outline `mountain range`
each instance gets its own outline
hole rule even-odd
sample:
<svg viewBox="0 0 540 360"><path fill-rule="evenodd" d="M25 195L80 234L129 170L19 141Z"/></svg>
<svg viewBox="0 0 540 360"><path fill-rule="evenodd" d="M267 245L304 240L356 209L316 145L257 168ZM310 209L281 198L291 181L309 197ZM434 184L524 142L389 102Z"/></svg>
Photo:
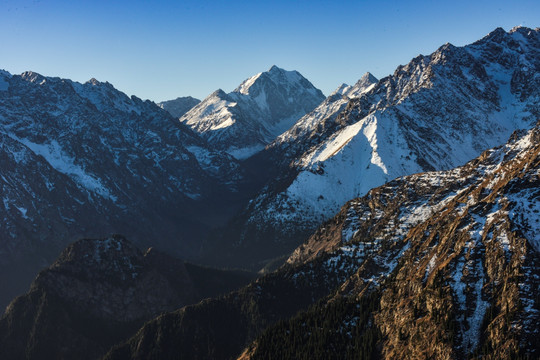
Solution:
<svg viewBox="0 0 540 360"><path fill-rule="evenodd" d="M253 278L252 274L238 271L219 271L183 262L151 248L142 252L121 235L113 235L103 239L82 239L68 246L51 266L40 272L31 285L29 292L13 301L0 321L0 358L5 359L27 358L44 359L71 359L96 358L102 356L110 347L133 333L145 322L165 311L170 311L229 291L247 283Z"/></svg>
<svg viewBox="0 0 540 360"><path fill-rule="evenodd" d="M42 267L27 293L13 300L0 320L0 356L10 358L178 358L252 359L265 358L534 358L538 356L539 289L540 213L539 203L540 29L517 27L507 32L499 28L472 44L461 47L445 44L430 55L419 55L380 81L368 72L352 86L342 84L327 98L298 72L273 67L244 81L230 94L219 89L202 101L184 97L156 104L123 94L110 84L93 79L84 84L29 72L18 75L0 71L0 218L0 306L24 291ZM252 273L218 270L185 263L185 259L217 267L240 267L259 272L260 278L247 285Z"/></svg>
<svg viewBox="0 0 540 360"><path fill-rule="evenodd" d="M115 232L123 233L136 243L159 248L189 258L198 254L201 245L198 239L206 233L210 222L219 223L234 206L230 198L238 198L238 190L244 180L242 168L232 156L217 150L152 102L126 96L111 85L94 79L82 84L63 79L47 77L31 72L15 75L2 71L0 97L0 187L2 202L0 206L0 286L2 290L0 303L5 304L17 294L23 291L40 269L51 263L63 248L78 237L99 237Z"/></svg>
<svg viewBox="0 0 540 360"><path fill-rule="evenodd" d="M539 286L540 212L540 122L531 131L514 133L507 145L487 151L463 166L448 171L428 172L399 178L348 202L337 215L320 226L316 232L292 254L281 268L226 296L192 305L158 317L144 325L130 340L112 349L105 359L175 358L175 354L184 354L189 358L240 359L295 358L303 359L352 358L483 358L534 358L540 350L536 337L540 320Z"/></svg>
<svg viewBox="0 0 540 360"><path fill-rule="evenodd" d="M283 132L289 128L302 116L313 109L324 99L324 95L297 71L288 71L272 66L268 71L260 73L242 82L234 91L227 94L221 89L217 90L181 117L180 121L190 127L217 148L225 151L239 159L246 159L261 150Z"/></svg>
<svg viewBox="0 0 540 360"><path fill-rule="evenodd" d="M271 169L273 173L262 190L254 196L246 208L221 232L225 246L215 246L222 261L227 250L232 262L264 261L287 254L297 246L323 221L334 215L346 201L399 176L427 171L452 169L477 156L484 150L504 143L514 130L531 128L540 116L539 102L540 96L540 49L539 30L519 27L507 32L499 28L473 44L462 47L446 44L430 55L418 56L405 66L399 66L393 74L378 81L368 74L347 93L347 87L341 86L316 109L302 118L252 159L247 160L249 166ZM233 250L229 245L232 241L236 245Z"/></svg>

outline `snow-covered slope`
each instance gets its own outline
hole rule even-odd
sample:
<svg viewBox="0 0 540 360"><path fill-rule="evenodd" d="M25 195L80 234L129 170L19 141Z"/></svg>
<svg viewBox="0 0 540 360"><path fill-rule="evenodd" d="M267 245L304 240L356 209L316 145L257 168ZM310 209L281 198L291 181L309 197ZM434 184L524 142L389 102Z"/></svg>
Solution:
<svg viewBox="0 0 540 360"><path fill-rule="evenodd" d="M23 288L39 269L48 264L67 243L80 236L99 236L119 231L133 238L135 242L181 252L182 256L193 256L198 250L196 233L207 227L200 224L212 213L197 214L197 205L206 201L219 202L235 191L242 174L235 159L208 146L205 141L152 102L126 96L108 83L101 83L94 79L84 84L57 78L46 77L33 72L26 72L19 76L0 72L0 260L1 272L2 303L14 295L3 281L9 281Z"/></svg>
<svg viewBox="0 0 540 360"><path fill-rule="evenodd" d="M532 131L516 133L505 146L484 152L480 157L461 167L447 171L431 172L403 177L370 191L366 196L349 201L337 216L320 228L310 240L297 249L288 262L299 267L307 262L311 266L292 275L298 283L321 281L320 274L339 273L344 278L334 297L323 306L292 322L303 323L302 331L315 337L316 328L309 328L310 318L326 314L317 324L324 323L329 343L322 347L331 349L343 333L363 334L366 328L377 329L373 348L380 358L411 358L418 354L428 354L430 358L467 358L471 356L498 358L535 357L539 349L537 338L540 312L537 290L540 283L539 253L540 215L540 122ZM275 339L256 342L278 345L274 352L267 347L257 350L280 357L280 348L288 346ZM334 304L345 298L353 306L336 316ZM302 353L309 336L304 335L294 341L297 354ZM344 353L355 338L339 347ZM361 306L371 295L372 306ZM276 333L268 332L267 336L274 337ZM358 346L352 352L360 352Z"/></svg>
<svg viewBox="0 0 540 360"><path fill-rule="evenodd" d="M167 358L187 352L194 358L241 359L294 358L342 359L353 358L409 359L414 358L447 359L487 358L499 359L536 358L540 348L538 340L540 268L540 257L538 252L540 180L540 121L533 130L516 132L506 145L488 151L461 167L446 171L430 172L402 177L369 191L365 196L351 200L331 219L322 225L290 257L287 264L238 291L163 315L149 322L128 341L111 351L105 359L113 360L154 357Z"/></svg>
<svg viewBox="0 0 540 360"><path fill-rule="evenodd" d="M507 32L500 28L473 44L463 47L446 44L430 55L416 57L407 65L398 67L393 75L360 92L344 106L330 98L322 104L326 107L306 116L265 150L291 163L292 171L267 186L250 204L244 213L236 235L241 247L260 246L261 242L278 243L267 247L285 251L299 241L299 234L305 234L337 211L348 199L365 194L370 189L402 175L432 170L450 169L466 162L486 149L503 143L514 130L530 128L540 117L540 30L520 27Z"/></svg>
<svg viewBox="0 0 540 360"><path fill-rule="evenodd" d="M351 86L343 84L339 87L328 97L312 111L307 114L300 119L289 129L278 137L270 146L284 145L305 147L303 140L312 134L317 132L317 128L322 122L333 121L341 111L343 111L350 100L359 96L363 93L372 89L378 81L372 74L368 72L361 77L355 85Z"/></svg>
<svg viewBox="0 0 540 360"><path fill-rule="evenodd" d="M188 125L216 147L226 151L239 159L244 159L261 150L277 136L289 128L302 116L316 107L324 98L323 94L299 73L295 71L288 71L272 66L268 71L260 73L246 80L236 89L232 92L227 94L221 90L214 92L182 117L180 121Z"/></svg>
<svg viewBox="0 0 540 360"><path fill-rule="evenodd" d="M170 113L174 118L179 118L199 103L200 103L200 100L190 96L185 97L179 97L173 100L164 101L156 104Z"/></svg>

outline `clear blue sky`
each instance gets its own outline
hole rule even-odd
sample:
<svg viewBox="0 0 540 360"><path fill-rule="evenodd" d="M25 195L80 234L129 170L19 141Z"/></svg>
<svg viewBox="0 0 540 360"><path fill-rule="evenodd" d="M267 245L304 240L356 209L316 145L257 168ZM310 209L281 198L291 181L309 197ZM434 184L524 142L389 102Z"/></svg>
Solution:
<svg viewBox="0 0 540 360"><path fill-rule="evenodd" d="M101 81L108 81L127 94L158 101L189 95L202 98L218 88L231 92L242 80L275 64L288 70L298 70L327 95L342 83L354 83L364 72L369 71L379 78L391 74L398 65L404 64L417 54L429 54L446 42L462 45L475 41L499 26L507 30L517 25L540 27L540 1L383 1L253 0L204 1L124 1L0 0L0 67L16 75L28 69L45 75L63 77L82 82L94 77Z"/></svg>

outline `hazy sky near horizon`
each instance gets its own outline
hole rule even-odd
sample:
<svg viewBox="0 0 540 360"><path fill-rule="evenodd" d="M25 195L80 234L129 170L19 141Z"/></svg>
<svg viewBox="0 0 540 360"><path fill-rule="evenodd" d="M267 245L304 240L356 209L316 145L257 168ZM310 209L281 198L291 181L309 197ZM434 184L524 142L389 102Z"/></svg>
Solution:
<svg viewBox="0 0 540 360"><path fill-rule="evenodd" d="M159 101L190 95L202 99L218 88L230 92L246 78L270 68L273 64L288 70L297 70L327 95L342 83L354 84L367 70L380 78L392 73L398 65L405 64L418 54L429 54L447 42L460 46L475 41L500 26L507 30L518 25L534 28L540 26L540 0L492 1L345 1L291 0L259 1L215 0L182 1L136 0L128 1L0 0L0 68L15 74L30 70L49 76L56 76L82 82L94 78L112 83L117 89L144 99Z"/></svg>

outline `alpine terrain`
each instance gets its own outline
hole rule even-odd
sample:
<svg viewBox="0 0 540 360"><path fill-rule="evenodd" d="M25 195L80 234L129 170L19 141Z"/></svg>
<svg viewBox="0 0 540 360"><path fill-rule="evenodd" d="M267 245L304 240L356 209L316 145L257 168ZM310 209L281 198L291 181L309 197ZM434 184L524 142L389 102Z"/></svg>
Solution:
<svg viewBox="0 0 540 360"><path fill-rule="evenodd" d="M180 261L151 248L143 253L119 234L103 239L90 239L80 240L68 246L50 267L40 272L32 284L28 293L15 299L9 306L0 321L0 359L95 359L105 354L112 345L132 335L144 322L165 311L170 311L188 304L195 303L206 297L216 296L246 284L251 278L250 273L221 271L204 268Z"/></svg>
<svg viewBox="0 0 540 360"><path fill-rule="evenodd" d="M179 97L173 100L164 101L157 104L159 106L170 113L174 118L179 118L200 102L200 100L189 96L186 97Z"/></svg>
<svg viewBox="0 0 540 360"><path fill-rule="evenodd" d="M281 268L226 296L201 302L158 317L144 325L132 339L114 348L105 359L177 358L179 353L188 358L243 359L293 358L297 359L408 358L458 359L473 358L537 358L540 351L537 339L540 320L540 299L537 294L540 283L540 122L532 131L515 133L507 145L487 151L465 165L448 171L428 172L399 178L348 202L337 215L322 225L304 244L297 248Z"/></svg>
<svg viewBox="0 0 540 360"><path fill-rule="evenodd" d="M354 85L341 85L327 98L298 72L273 67L250 78L228 94L219 89L201 102L189 97L158 103L125 95L110 84L93 79L84 83L27 72L17 76L0 70L0 308L9 304L0 319L0 359L22 359L419 359L540 359L540 109L540 28L517 27L508 31L498 28L474 43L459 48L447 43L429 55L419 55L381 80L366 72Z"/></svg>
<svg viewBox="0 0 540 360"><path fill-rule="evenodd" d="M452 169L479 155L483 150L504 143L514 130L531 128L540 116L540 29L517 27L508 32L499 28L473 44L462 47L445 44L431 55L415 57L408 65L398 67L394 74L378 81L368 74L353 88L341 86L319 106L278 137L262 152L247 160L249 165L261 169L278 167L263 189L220 235L223 246L215 246L218 251L215 259L223 261L228 251L230 263L255 263L287 254L323 221L334 215L346 201L399 176L426 171ZM230 242L236 245L231 251Z"/></svg>
<svg viewBox="0 0 540 360"><path fill-rule="evenodd" d="M283 132L289 128L302 116L313 109L324 99L324 95L297 71L287 71L273 65L268 71L260 73L244 81L232 92L227 94L220 89L210 95L200 103L181 117L180 121L188 125L217 148L225 151L239 159L246 159L261 150Z"/></svg>
<svg viewBox="0 0 540 360"><path fill-rule="evenodd" d="M111 85L94 79L82 84L63 79L47 77L31 72L15 75L2 71L0 75L0 268L0 306L4 306L16 295L22 293L39 270L51 263L65 246L77 238L102 236L119 231L136 243L155 247L188 258L198 256L200 241L209 227L224 220L235 203L230 201L231 196L237 198L239 185L244 179L240 165L228 154L217 151L194 133L152 102L126 96Z"/></svg>

